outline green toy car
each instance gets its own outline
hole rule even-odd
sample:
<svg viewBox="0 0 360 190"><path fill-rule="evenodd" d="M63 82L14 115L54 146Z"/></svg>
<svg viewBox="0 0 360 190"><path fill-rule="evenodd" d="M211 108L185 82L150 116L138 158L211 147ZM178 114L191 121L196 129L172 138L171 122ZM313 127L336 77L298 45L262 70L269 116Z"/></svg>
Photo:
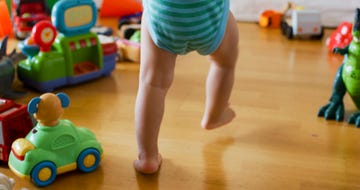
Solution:
<svg viewBox="0 0 360 190"><path fill-rule="evenodd" d="M59 120L59 122L56 126L48 127L37 124L28 134L25 138L18 139L13 143L11 152L9 158L9 167L16 175L31 179L37 186L46 186L52 183L55 179L56 175L77 169L84 172L91 172L97 168L101 159L103 152L101 145L96 139L94 135L89 129L85 128L76 127L68 120Z"/></svg>

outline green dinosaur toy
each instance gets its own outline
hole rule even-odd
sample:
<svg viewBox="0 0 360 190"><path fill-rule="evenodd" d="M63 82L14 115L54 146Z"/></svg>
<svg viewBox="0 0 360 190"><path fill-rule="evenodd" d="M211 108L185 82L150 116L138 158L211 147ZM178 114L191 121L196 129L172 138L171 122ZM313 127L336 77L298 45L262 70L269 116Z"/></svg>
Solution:
<svg viewBox="0 0 360 190"><path fill-rule="evenodd" d="M342 121L344 118L344 108L343 97L347 91L358 109L360 109L360 10L358 7L355 11L355 18L353 26L353 33L352 31L353 38L351 43L347 47L343 48L334 48L333 52L338 53L345 56L342 64L338 70L335 78L332 95L328 104L320 108L318 115L319 117L323 117L327 120L333 120ZM360 111L350 115L348 123L357 125L355 126L360 128Z"/></svg>

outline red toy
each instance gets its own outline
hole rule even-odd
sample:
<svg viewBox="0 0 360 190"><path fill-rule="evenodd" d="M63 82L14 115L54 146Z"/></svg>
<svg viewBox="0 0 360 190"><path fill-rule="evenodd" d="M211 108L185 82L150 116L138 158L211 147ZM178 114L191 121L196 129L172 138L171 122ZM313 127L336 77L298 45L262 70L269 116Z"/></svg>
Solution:
<svg viewBox="0 0 360 190"><path fill-rule="evenodd" d="M142 5L141 1L135 0L123 0L119 1L111 0L103 0L100 10L100 14L98 14L102 17L122 17L128 15L130 15L135 13L142 12Z"/></svg>
<svg viewBox="0 0 360 190"><path fill-rule="evenodd" d="M342 22L336 29L326 40L326 44L328 48L328 49L331 53L335 47L341 48L345 48L352 40L352 23L346 22Z"/></svg>
<svg viewBox="0 0 360 190"><path fill-rule="evenodd" d="M51 20L49 14L50 16L50 11L47 5L46 0L13 0L12 3L12 11L15 37L22 40L26 38L30 35L33 26L38 22L42 20Z"/></svg>
<svg viewBox="0 0 360 190"><path fill-rule="evenodd" d="M0 98L0 160L6 162L7 162L11 149L12 144L16 139L25 137L29 131L33 128L33 121L30 115L27 110L27 106L25 105L16 104L14 101Z"/></svg>

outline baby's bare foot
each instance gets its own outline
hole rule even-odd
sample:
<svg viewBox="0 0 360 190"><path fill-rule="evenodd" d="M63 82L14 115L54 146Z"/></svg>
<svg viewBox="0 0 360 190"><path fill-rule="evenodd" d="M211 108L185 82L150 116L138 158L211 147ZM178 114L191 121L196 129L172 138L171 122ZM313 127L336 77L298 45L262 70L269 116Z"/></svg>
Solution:
<svg viewBox="0 0 360 190"><path fill-rule="evenodd" d="M234 119L236 114L235 113L230 107L227 107L218 119L207 123L203 120L202 123L202 128L207 129L214 129L222 126L230 122Z"/></svg>
<svg viewBox="0 0 360 190"><path fill-rule="evenodd" d="M159 169L161 165L162 161L162 158L160 154L158 154L158 157L153 159L149 159L141 158L141 156L139 156L139 159L134 161L134 167L136 170L137 171L144 174L151 174L156 173Z"/></svg>

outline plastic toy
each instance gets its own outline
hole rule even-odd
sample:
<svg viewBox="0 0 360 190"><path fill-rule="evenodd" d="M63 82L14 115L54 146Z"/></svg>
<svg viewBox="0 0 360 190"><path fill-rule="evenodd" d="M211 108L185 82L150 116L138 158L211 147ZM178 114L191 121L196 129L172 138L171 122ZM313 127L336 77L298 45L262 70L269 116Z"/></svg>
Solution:
<svg viewBox="0 0 360 190"><path fill-rule="evenodd" d="M14 101L6 99L0 99L0 127L1 125L0 132L0 160L6 162L7 162L11 150L11 146L14 141L19 138L25 137L29 131L33 128L34 122L27 110L27 106L25 105L16 104Z"/></svg>
<svg viewBox="0 0 360 190"><path fill-rule="evenodd" d="M46 0L12 0L12 15L14 25L14 29L15 37L21 40L25 39L27 37L31 34L32 28L36 23L42 20L46 20L50 21L50 11L48 7L47 6Z"/></svg>
<svg viewBox="0 0 360 190"><path fill-rule="evenodd" d="M85 128L75 127L71 121L59 119L63 113L65 108L69 106L69 99L67 95L63 93L54 94L52 93L46 93L38 97L33 98L28 105L28 111L33 114L38 123L31 132L27 134L26 138L17 139L13 144L8 163L11 170L17 175L21 177L29 178L38 186L46 186L55 181L56 175L77 169L83 172L93 172L99 165L103 152L101 145L97 140L95 136L89 129Z"/></svg>
<svg viewBox="0 0 360 190"><path fill-rule="evenodd" d="M324 34L324 30L321 24L321 21L320 12L315 10L297 10L289 9L289 10L285 12L281 22L281 26L282 34L283 34L289 39L291 39L295 37L310 37L316 39L320 39L322 38Z"/></svg>
<svg viewBox="0 0 360 190"><path fill-rule="evenodd" d="M12 178L7 177L7 176L2 173L0 173L0 190L12 190L14 186L15 182L16 181Z"/></svg>
<svg viewBox="0 0 360 190"><path fill-rule="evenodd" d="M121 61L130 61L139 63L140 61L140 44L139 42L135 42L125 39L119 39L116 41L119 51L120 62Z"/></svg>
<svg viewBox="0 0 360 190"><path fill-rule="evenodd" d="M113 29L110 27L108 27L99 25L97 26L93 26L95 27L91 28L91 32L101 35L110 36L114 35L113 34Z"/></svg>
<svg viewBox="0 0 360 190"><path fill-rule="evenodd" d="M344 48L349 45L352 40L352 23L346 22L342 22L336 29L336 30L332 32L330 36L326 39L326 44L329 51L332 52L334 48L338 47L339 48Z"/></svg>
<svg viewBox="0 0 360 190"><path fill-rule="evenodd" d="M266 28L279 28L281 25L284 14L285 14L289 11L294 10L301 10L304 8L301 6L299 6L292 2L287 2L283 9L281 11L271 10L265 10L262 12L261 13L259 19L259 26Z"/></svg>
<svg viewBox="0 0 360 190"><path fill-rule="evenodd" d="M14 80L15 74L15 68L13 58L15 54L15 49L10 55L6 55L7 43L8 37L6 36L3 40L0 45L0 97L1 97L12 99L16 99L26 94L23 92L16 91L12 89L12 85Z"/></svg>
<svg viewBox="0 0 360 190"><path fill-rule="evenodd" d="M141 20L142 12L138 12L140 13L137 13L121 17L119 20L118 25L119 34L120 38L122 38L129 39L135 32L140 30L141 28Z"/></svg>
<svg viewBox="0 0 360 190"><path fill-rule="evenodd" d="M76 84L103 76L109 76L115 68L117 48L115 41L108 43L101 43L97 34L90 32L90 29L95 25L97 17L97 11L95 4L92 0L61 0L54 5L52 12L53 23L42 21L35 25L32 35L33 41L39 48L40 52L35 54L31 50L31 55L25 60L19 62L17 71L19 79L27 86L32 87L43 92L49 92L59 87ZM110 49L104 46L112 46Z"/></svg>
<svg viewBox="0 0 360 190"><path fill-rule="evenodd" d="M141 25L141 20L142 12L141 12L129 15L120 18L119 21L118 26L120 39L117 40L117 44L119 51L120 62L121 61L125 61L140 62L140 49L141 31L140 33Z"/></svg>
<svg viewBox="0 0 360 190"><path fill-rule="evenodd" d="M279 28L280 26L281 19L283 14L274 10L266 10L262 12L259 18L259 24L261 27L268 28Z"/></svg>
<svg viewBox="0 0 360 190"><path fill-rule="evenodd" d="M101 5L100 12L101 13L99 13L101 17L121 17L129 15L143 11L142 10L142 5L141 1L137 0L123 0L119 1L109 0L103 0Z"/></svg>
<svg viewBox="0 0 360 190"><path fill-rule="evenodd" d="M12 24L9 11L8 12L8 8L5 2L6 1L0 1L0 37L9 36L11 36L13 33Z"/></svg>
<svg viewBox="0 0 360 190"><path fill-rule="evenodd" d="M343 98L347 91L350 96L358 109L360 108L360 43L360 10L358 7L355 12L355 17L352 34L353 34L353 39L348 47L342 48L335 48L333 52L345 55L343 62L337 72L334 83L332 95L328 104L320 108L318 115L319 117L323 117L327 120L333 120L342 121L344 118L344 107ZM355 126L360 128L360 112L351 114L348 123L357 125Z"/></svg>

